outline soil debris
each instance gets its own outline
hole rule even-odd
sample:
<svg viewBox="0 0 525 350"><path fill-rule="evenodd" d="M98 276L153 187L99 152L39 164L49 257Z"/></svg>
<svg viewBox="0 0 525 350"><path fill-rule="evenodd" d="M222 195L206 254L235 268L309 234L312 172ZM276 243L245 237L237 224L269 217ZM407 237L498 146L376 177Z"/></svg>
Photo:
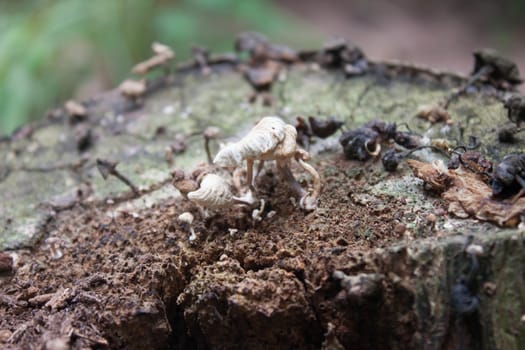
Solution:
<svg viewBox="0 0 525 350"><path fill-rule="evenodd" d="M425 106L421 106L416 113L416 117L427 120L432 124L438 123L439 122L443 122L447 124L452 124L453 122L449 113L446 109L441 106L437 105L429 105Z"/></svg>
<svg viewBox="0 0 525 350"><path fill-rule="evenodd" d="M2 252L0 252L0 276L3 274L8 274L12 272L13 272L14 267L13 266L13 258L9 254Z"/></svg>

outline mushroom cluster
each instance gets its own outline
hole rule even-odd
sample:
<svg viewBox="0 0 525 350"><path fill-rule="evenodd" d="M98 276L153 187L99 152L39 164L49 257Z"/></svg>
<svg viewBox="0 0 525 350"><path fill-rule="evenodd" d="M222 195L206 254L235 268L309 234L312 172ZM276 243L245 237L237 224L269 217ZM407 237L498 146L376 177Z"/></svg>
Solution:
<svg viewBox="0 0 525 350"><path fill-rule="evenodd" d="M140 102L140 98L147 92L147 86L145 78L145 75L154 69L160 67L164 69L165 73L169 73L171 61L175 58L175 54L169 46L161 44L157 42L153 42L151 46L153 56L144 61L137 64L132 68L132 73L143 77L139 80L131 79L127 79L119 85L119 90L121 94L132 101L136 104Z"/></svg>
<svg viewBox="0 0 525 350"><path fill-rule="evenodd" d="M285 123L280 117L270 116L262 119L247 135L237 142L228 145L218 152L214 160L214 164L223 168L234 168L242 165L246 160L246 178L251 190L255 191L253 171L254 162L259 161L259 170L263 167L265 161L276 161L277 167L281 175L300 199L300 207L306 210L314 210L317 206L317 202L321 187L321 181L318 173L313 167L305 162L309 158L309 154L304 150L299 148L296 142L297 132L294 126ZM290 169L291 162L294 158L301 167L313 177L313 184L312 189L306 190L298 183Z"/></svg>
<svg viewBox="0 0 525 350"><path fill-rule="evenodd" d="M258 202L254 181L256 176L260 173L266 161L275 161L279 172L282 177L289 185L299 200L299 204L302 209L309 211L316 209L321 187L320 177L315 168L305 162L309 159L309 153L298 147L296 142L297 132L294 126L287 124L279 117L269 116L261 119L246 136L237 142L229 144L221 149L215 157L212 165L204 165L196 170L190 175L181 170L177 170L172 173L174 186L178 189L185 198L195 203L201 208L212 210L231 207L238 204L252 206ZM296 180L291 170L292 160L296 161L313 179L312 188L305 189ZM255 177L253 169L256 161L258 162L258 171ZM255 215L260 218L260 212L264 211L264 203ZM246 172L244 177L242 167L246 160ZM216 130L212 130L215 136ZM240 176L246 180L240 180Z"/></svg>

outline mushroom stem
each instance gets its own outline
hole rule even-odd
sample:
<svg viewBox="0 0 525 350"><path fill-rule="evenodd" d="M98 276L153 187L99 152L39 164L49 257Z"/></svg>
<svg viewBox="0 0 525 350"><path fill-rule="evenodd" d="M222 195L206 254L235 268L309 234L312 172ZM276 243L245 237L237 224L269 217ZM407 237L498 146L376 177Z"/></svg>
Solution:
<svg viewBox="0 0 525 350"><path fill-rule="evenodd" d="M207 156L207 159L209 164L213 164L213 160L212 158L210 149L209 144L210 138L206 136L204 136L205 141L204 145Z"/></svg>
<svg viewBox="0 0 525 350"><path fill-rule="evenodd" d="M209 143L211 139L216 139L220 132L220 130L218 127L210 126L203 131L202 136L204 137L205 143L204 145L207 156L208 163L212 165L213 161L211 154L210 147Z"/></svg>
<svg viewBox="0 0 525 350"><path fill-rule="evenodd" d="M189 224L190 234L191 232L189 239L190 242L195 240L197 237L196 233L195 233L194 229L191 224Z"/></svg>
<svg viewBox="0 0 525 350"><path fill-rule="evenodd" d="M250 206L257 202L256 198L253 195L251 191L248 192L248 193L241 197L232 196L234 197L232 197L235 203L235 204L239 204L246 205Z"/></svg>
<svg viewBox="0 0 525 350"><path fill-rule="evenodd" d="M255 173L255 177L259 176L262 171L264 167L265 161L263 160L259 160L256 175Z"/></svg>
<svg viewBox="0 0 525 350"><path fill-rule="evenodd" d="M250 189L250 190L255 191L254 181L253 174L253 170L254 160L252 159L247 159L247 172L246 177L247 183Z"/></svg>
<svg viewBox="0 0 525 350"><path fill-rule="evenodd" d="M292 189L296 195L297 197L302 198L306 195L308 194L297 181L288 166L288 162L284 161L277 161L277 166L282 176Z"/></svg>
<svg viewBox="0 0 525 350"><path fill-rule="evenodd" d="M304 198L304 209L311 210L315 209L317 205L317 201L320 194L321 188L321 180L319 175L315 168L301 159L297 159L297 160L304 170L308 172L312 176L313 180L313 187L312 191L306 194Z"/></svg>

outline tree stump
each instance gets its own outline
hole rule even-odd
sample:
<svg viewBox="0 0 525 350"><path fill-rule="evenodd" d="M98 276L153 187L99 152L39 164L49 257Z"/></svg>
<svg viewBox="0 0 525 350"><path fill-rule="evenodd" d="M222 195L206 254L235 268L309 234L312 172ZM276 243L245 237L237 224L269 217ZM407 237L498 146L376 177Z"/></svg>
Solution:
<svg viewBox="0 0 525 350"><path fill-rule="evenodd" d="M218 60L205 70L197 63L180 67L175 73L148 80L146 93L141 101L127 99L114 90L83 102L87 115L76 118L62 109L51 111L47 120L23 127L0 143L0 249L9 267L0 272L0 344L7 347L82 348L169 348L442 349L525 349L525 247L522 229L501 227L471 217L459 218L450 213L446 201L426 190L423 182L415 177L404 162L393 174L385 171L377 158L365 162L346 160L336 136L314 140L310 147L313 164L323 177L323 190L317 210L308 214L299 209L271 164L258 179L258 191L268 204L261 221L252 220L251 211L240 208L225 209L206 218L172 186L170 171L176 168L190 169L206 159L202 133L208 125L221 128L220 140L210 142L214 153L222 142L239 138L263 115L278 115L293 124L297 116L336 117L345 122L345 128L356 128L373 119L409 125L411 131L453 145L469 145L468 136L478 137L480 151L495 162L508 153L523 151L524 142L518 134L514 143L500 143L498 137L499 126L509 123L503 100L506 92L483 82L474 83L450 102L448 109L453 124L437 123L414 117L419 106L441 102L468 82L468 77L400 63L370 62L362 74L352 75L339 64L329 65L310 57L283 64L271 87L271 105L247 101L253 92L235 61ZM484 248L478 258L479 270L471 279L468 294L480 303L467 313L455 307L453 293L472 269L473 262L464 249L471 242ZM115 177L102 178L97 167L97 159L118 162L115 168L138 188L137 194ZM187 228L176 219L183 211L193 212L198 239L190 243ZM443 157L428 150L414 153L412 158L427 161Z"/></svg>

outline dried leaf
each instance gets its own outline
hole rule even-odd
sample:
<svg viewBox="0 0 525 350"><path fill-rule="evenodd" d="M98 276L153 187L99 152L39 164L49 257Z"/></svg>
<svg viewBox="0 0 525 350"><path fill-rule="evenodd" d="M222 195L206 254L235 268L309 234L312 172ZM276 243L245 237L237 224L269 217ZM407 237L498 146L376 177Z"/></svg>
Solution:
<svg viewBox="0 0 525 350"><path fill-rule="evenodd" d="M432 124L440 122L444 122L447 124L452 124L453 122L449 113L446 109L440 106L425 105L420 107L416 113L416 117L427 120Z"/></svg>
<svg viewBox="0 0 525 350"><path fill-rule="evenodd" d="M520 216L525 210L525 198L520 198L515 201L507 200L497 200L492 197L492 189L477 175L461 167L457 170L450 170L440 167L435 164L425 163L414 160L408 160L407 162L416 177L420 178L433 189L441 193L441 198L445 200L449 204L448 211L456 216L461 218L472 217L479 220L491 222L504 227L514 227L518 225L520 221Z"/></svg>

